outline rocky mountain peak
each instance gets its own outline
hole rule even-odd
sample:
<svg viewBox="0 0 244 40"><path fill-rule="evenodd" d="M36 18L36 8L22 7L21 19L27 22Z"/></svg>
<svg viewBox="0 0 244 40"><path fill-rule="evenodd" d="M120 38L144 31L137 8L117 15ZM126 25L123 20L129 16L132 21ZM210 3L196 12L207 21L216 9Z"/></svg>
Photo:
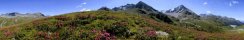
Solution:
<svg viewBox="0 0 244 40"><path fill-rule="evenodd" d="M136 4L136 8L143 9L144 9L148 11L156 11L154 8L145 3L141 1L140 1Z"/></svg>
<svg viewBox="0 0 244 40"><path fill-rule="evenodd" d="M118 7L113 8L111 9L115 11L122 10L126 10L135 9L139 9L147 11L158 11L156 10L152 7L145 3L141 1L137 2L139 3L133 4L128 4Z"/></svg>
<svg viewBox="0 0 244 40"><path fill-rule="evenodd" d="M185 20L186 19L199 19L200 16L195 13L183 5L180 5L178 6L172 10L172 9L166 11L165 14L175 17L181 19Z"/></svg>
<svg viewBox="0 0 244 40"><path fill-rule="evenodd" d="M97 10L100 10L109 11L110 9L106 7L102 7Z"/></svg>
<svg viewBox="0 0 244 40"><path fill-rule="evenodd" d="M166 13L179 13L186 12L184 11L193 12L184 6L185 5L181 5L179 6L175 7L177 8L171 9L166 11Z"/></svg>
<svg viewBox="0 0 244 40"><path fill-rule="evenodd" d="M149 7L147 4L141 1L137 3L136 6L138 8L142 8Z"/></svg>
<svg viewBox="0 0 244 40"><path fill-rule="evenodd" d="M11 16L15 16L21 13L16 12L13 12L11 13L10 13L5 14Z"/></svg>
<svg viewBox="0 0 244 40"><path fill-rule="evenodd" d="M143 4L147 4L142 1L140 1L136 4L140 3Z"/></svg>
<svg viewBox="0 0 244 40"><path fill-rule="evenodd" d="M183 5L179 5L177 8L188 9Z"/></svg>
<svg viewBox="0 0 244 40"><path fill-rule="evenodd" d="M172 23L172 20L166 15L161 12L160 12L149 5L141 1L137 2L139 3L133 4L127 4L119 7L115 7L111 9L114 11L124 11L128 13L136 13L144 15L147 15L154 16L159 19L165 21L163 22Z"/></svg>
<svg viewBox="0 0 244 40"><path fill-rule="evenodd" d="M184 11L188 11L190 10L183 5L181 5L179 6L175 8L174 7L174 11L178 13Z"/></svg>

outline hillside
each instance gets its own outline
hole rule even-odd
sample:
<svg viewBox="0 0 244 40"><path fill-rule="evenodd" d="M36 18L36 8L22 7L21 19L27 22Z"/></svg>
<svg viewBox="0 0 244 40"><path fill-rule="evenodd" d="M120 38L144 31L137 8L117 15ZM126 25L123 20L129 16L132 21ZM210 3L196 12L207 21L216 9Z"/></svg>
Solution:
<svg viewBox="0 0 244 40"><path fill-rule="evenodd" d="M105 7L101 7L100 9L91 11L76 12L70 13L54 16L46 17L42 14L41 13L29 14L30 13L25 14L21 14L16 12L0 15L0 27L1 25L0 32L0 40L244 40L244 28L243 23L240 22L240 21L233 18L221 16L210 14L204 14L198 15L194 12L190 10L187 6L181 5L173 9L168 10L160 12L149 5L141 1L137 2L139 3L133 4L128 4L117 7L112 8L112 9Z"/></svg>
<svg viewBox="0 0 244 40"><path fill-rule="evenodd" d="M182 27L173 26L173 25L165 23L162 21L156 21L153 19L149 17L133 14L129 14L124 12L120 12L102 11L92 11L88 12L78 12L72 13L56 16L45 18L22 24L10 26L8 27L0 28L0 39L5 39L34 40L59 40L61 39L66 40L64 39L71 40L82 40L80 39L87 40L92 40L115 39L127 39L146 40L192 40L196 40L194 39L201 40L205 40L203 39L212 40L216 39L219 40L225 39L228 40L234 40L237 38L242 39L242 36L236 36L237 34L217 33L211 33L200 31L199 31L192 29L186 29Z"/></svg>
<svg viewBox="0 0 244 40"><path fill-rule="evenodd" d="M32 22L19 25L12 26L4 28L1 28L1 39L93 39L114 38L136 38L138 35L139 37L138 39L142 39L140 37L146 37L148 36L144 34L152 31L156 31L155 29L161 25L151 24L154 23L156 23L158 23L157 22L147 18L142 18L141 16L137 15L129 15L124 13L118 12L99 11L95 12L80 12L62 15L58 16L50 17L38 20L32 21ZM150 34L151 38L156 38L155 34L153 33L154 34ZM161 30L163 29L159 29L157 30ZM141 35L145 35L145 36L141 36ZM151 22L153 22L152 23L148 23ZM107 35L102 35L105 34ZM166 27L165 25L164 27Z"/></svg>

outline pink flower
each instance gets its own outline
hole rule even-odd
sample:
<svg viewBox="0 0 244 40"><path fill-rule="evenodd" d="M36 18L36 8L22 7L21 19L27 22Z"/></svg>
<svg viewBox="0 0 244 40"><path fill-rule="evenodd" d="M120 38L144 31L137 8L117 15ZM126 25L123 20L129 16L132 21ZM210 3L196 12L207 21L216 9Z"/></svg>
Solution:
<svg viewBox="0 0 244 40"><path fill-rule="evenodd" d="M7 32L4 32L5 37L6 36L10 36L12 33L9 31L5 31Z"/></svg>
<svg viewBox="0 0 244 40"><path fill-rule="evenodd" d="M111 34L106 32L103 34L107 37L111 36L109 35Z"/></svg>
<svg viewBox="0 0 244 40"><path fill-rule="evenodd" d="M94 29L91 31L94 33L98 32Z"/></svg>
<svg viewBox="0 0 244 40"><path fill-rule="evenodd" d="M146 35L151 36L156 36L156 31L152 30L151 30L147 32L146 31Z"/></svg>
<svg viewBox="0 0 244 40"><path fill-rule="evenodd" d="M105 38L107 40L115 40L115 36L111 36L110 33L109 33L104 30L100 33L99 33L95 39L95 40L99 40Z"/></svg>

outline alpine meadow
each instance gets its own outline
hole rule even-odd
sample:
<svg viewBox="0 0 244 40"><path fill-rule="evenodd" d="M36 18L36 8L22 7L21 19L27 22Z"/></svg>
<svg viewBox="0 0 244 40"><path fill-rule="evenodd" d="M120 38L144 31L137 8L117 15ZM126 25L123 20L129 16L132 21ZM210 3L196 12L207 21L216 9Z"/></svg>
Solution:
<svg viewBox="0 0 244 40"><path fill-rule="evenodd" d="M197 10L208 10L200 8L198 9L194 9L197 5L193 6L189 6L189 4L183 4L179 3L181 5L175 4L171 4L173 5L179 5L172 8L169 3L171 9L167 10L168 9L157 9L160 8L164 8L163 4L157 5L153 4L153 1L145 0L138 0L132 3L115 3L120 0L115 0L108 2L109 6L104 3L105 6L99 6L90 4L93 2L102 3L105 1L93 0L82 0L81 7L88 7L79 11L70 11L71 8L61 7L62 6L66 6L73 5L71 1L79 1L77 0L65 0L69 3L65 4L60 4L58 8L53 8L53 10L51 6L41 6L43 1L49 1L45 0L39 2L31 1L26 1L27 4L21 0L14 0L18 3L18 1L22 3L27 6L23 6L17 7L23 9L22 11L18 9L13 9L16 11L11 11L12 7L9 7L10 10L4 9L6 6L0 7L0 21L0 40L244 40L244 22L240 19L244 17L242 17L237 19L227 15L223 15L217 14L225 11L221 11L216 10L216 12L212 11L207 11L207 13L203 13ZM238 6L243 1L237 0L233 1L235 2L231 2L230 7ZM211 2L203 2L204 6L211 5ZM52 0L53 4L58 4L58 2L66 2L57 0L57 3ZM33 10L45 9L47 11L39 11L37 12ZM235 11L226 11L226 13L235 14L238 10L234 13L229 13ZM33 8L26 5L39 6ZM161 4L167 0L160 0ZM53 11L59 9L64 12ZM121 6L111 6L112 5L119 5ZM123 0L127 2L131 0L129 0ZM220 1L226 1L224 0L217 0ZM32 3L34 4L29 4L28 2ZM75 8L76 10L81 8ZM24 9L29 11L23 11ZM60 14L54 14L58 12ZM51 2L46 3L52 4ZM191 5L195 3L190 3ZM4 1L4 3L6 2L8 1ZM53 13L54 15L50 15ZM87 9L92 8L94 9ZM10 4L5 5L11 5ZM238 14L235 15L238 16ZM185 0L188 1L190 0Z"/></svg>

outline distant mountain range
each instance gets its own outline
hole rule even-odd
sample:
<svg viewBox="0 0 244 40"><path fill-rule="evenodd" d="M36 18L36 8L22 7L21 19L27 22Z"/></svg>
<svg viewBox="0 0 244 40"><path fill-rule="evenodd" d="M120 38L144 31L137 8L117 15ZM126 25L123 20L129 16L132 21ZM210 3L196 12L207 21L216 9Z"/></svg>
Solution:
<svg viewBox="0 0 244 40"><path fill-rule="evenodd" d="M200 14L201 18L201 19L206 20L214 20L216 22L224 23L226 25L241 25L244 24L240 21L233 18L226 17L222 16L219 16L211 14Z"/></svg>
<svg viewBox="0 0 244 40"><path fill-rule="evenodd" d="M0 15L0 17L10 18L19 17L45 17L45 15L41 13L29 13L23 14L16 12L11 12L13 13L8 13Z"/></svg>
<svg viewBox="0 0 244 40"><path fill-rule="evenodd" d="M206 20L211 19L211 21L215 21L220 22L225 25L241 25L242 23L240 21L233 18L226 17L214 15L198 15L194 12L189 9L183 5L179 5L179 6L173 9L167 10L165 12L161 12L157 10L145 3L141 1L136 4L128 4L123 6L117 7L115 7L109 10L116 11L121 11L129 13L135 13L139 14L148 15L156 18L162 20L164 20L164 22L169 22L169 23L174 21L175 20L179 20L179 21L192 19L197 20ZM108 7L107 9L109 9Z"/></svg>
<svg viewBox="0 0 244 40"><path fill-rule="evenodd" d="M244 25L244 21L240 21L243 23Z"/></svg>
<svg viewBox="0 0 244 40"><path fill-rule="evenodd" d="M36 19L47 17L43 14L41 13L28 13L24 14L16 12L12 12L12 13L1 14L0 17L0 27L8 26L17 24L22 23L28 22L33 20Z"/></svg>

